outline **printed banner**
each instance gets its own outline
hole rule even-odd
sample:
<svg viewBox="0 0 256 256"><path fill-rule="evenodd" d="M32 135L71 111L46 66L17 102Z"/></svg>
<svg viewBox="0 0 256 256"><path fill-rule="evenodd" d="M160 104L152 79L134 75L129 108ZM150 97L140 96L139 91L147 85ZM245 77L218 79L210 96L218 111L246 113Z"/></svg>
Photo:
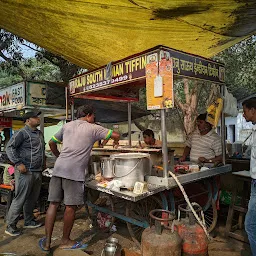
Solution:
<svg viewBox="0 0 256 256"><path fill-rule="evenodd" d="M74 78L70 80L69 85L69 90L71 96L78 93L95 91L113 87L120 84L127 83L140 80L145 78L145 71L146 61L147 55L145 54L140 56L123 61L119 63L114 64L110 63L103 68L98 69L98 70L86 73Z"/></svg>
<svg viewBox="0 0 256 256"><path fill-rule="evenodd" d="M155 54L164 54L172 60L173 70L173 75L204 80L219 83L224 83L225 77L225 69L223 64L197 56L185 53L163 46L159 46L137 55L114 63L110 63L107 65L96 70L82 74L70 80L69 85L70 97L85 92L91 92L105 89L117 86L125 83L126 84L145 79L147 61L149 57Z"/></svg>
<svg viewBox="0 0 256 256"><path fill-rule="evenodd" d="M12 109L21 109L25 104L25 88L24 83L20 83L18 84L4 88L5 89L0 90L0 111L2 111Z"/></svg>

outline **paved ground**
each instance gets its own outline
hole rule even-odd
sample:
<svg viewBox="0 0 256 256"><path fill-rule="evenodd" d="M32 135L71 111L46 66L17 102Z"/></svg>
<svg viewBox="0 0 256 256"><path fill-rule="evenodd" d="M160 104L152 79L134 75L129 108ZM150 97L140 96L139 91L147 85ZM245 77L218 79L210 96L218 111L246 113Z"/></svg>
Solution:
<svg viewBox="0 0 256 256"><path fill-rule="evenodd" d="M113 234L99 232L92 238L93 232L89 229L90 223L86 218L84 209L82 209L78 212L72 234L73 239L81 240L84 242L91 240L88 249L92 255L100 256L106 240L111 235L118 238L122 247L130 249L130 251L136 251L136 246L130 239L126 226L122 223L117 223L117 233ZM12 238L4 233L5 227L3 217L0 220L0 253L15 253L18 255L31 256L38 255L36 256L46 255L45 253L41 252L38 246L38 239L44 236L44 226L36 229L25 230L21 236ZM244 249L248 250L248 245L237 241L233 239L228 239L224 238L223 233L224 229L222 225L217 228L216 237L209 243L209 256L237 256L241 255L241 251ZM58 248L59 243L62 233L62 212L60 212L57 219L53 235L53 256L79 255L87 256L84 252L76 252L64 251ZM44 222L44 215L39 215L38 220ZM22 227L24 221L20 220L18 226ZM131 255L127 253L124 255ZM139 254L132 254L135 255Z"/></svg>

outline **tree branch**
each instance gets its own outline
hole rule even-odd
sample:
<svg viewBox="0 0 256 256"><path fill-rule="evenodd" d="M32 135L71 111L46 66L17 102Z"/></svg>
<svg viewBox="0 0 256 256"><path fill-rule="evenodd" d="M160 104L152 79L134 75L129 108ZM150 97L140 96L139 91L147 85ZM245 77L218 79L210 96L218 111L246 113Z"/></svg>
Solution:
<svg viewBox="0 0 256 256"><path fill-rule="evenodd" d="M200 85L196 85L198 86L198 90L197 93L198 97L196 98L200 99L201 97L202 90L203 86L201 83ZM197 100L196 106L196 110L198 108L199 100Z"/></svg>
<svg viewBox="0 0 256 256"><path fill-rule="evenodd" d="M174 100L175 106L181 109L182 111L183 113L184 111L184 104L181 103L181 102L176 95L175 93L174 95Z"/></svg>
<svg viewBox="0 0 256 256"><path fill-rule="evenodd" d="M21 44L29 48L30 48L30 49L40 53L41 53L43 52L30 46L24 43Z"/></svg>
<svg viewBox="0 0 256 256"><path fill-rule="evenodd" d="M4 59L5 61L9 62L11 59L6 56L1 52L3 51L0 51L0 57Z"/></svg>
<svg viewBox="0 0 256 256"><path fill-rule="evenodd" d="M191 96L190 98L189 87L188 79L184 79L183 82L184 80L184 90L186 102L188 104L190 104Z"/></svg>
<svg viewBox="0 0 256 256"><path fill-rule="evenodd" d="M191 95L195 95L193 94L197 93L198 85L197 81L195 79L194 81L194 85L191 92Z"/></svg>
<svg viewBox="0 0 256 256"><path fill-rule="evenodd" d="M211 87L209 96L206 103L206 107L208 107L212 102L214 98L215 94L217 94L217 90L215 84L212 84Z"/></svg>

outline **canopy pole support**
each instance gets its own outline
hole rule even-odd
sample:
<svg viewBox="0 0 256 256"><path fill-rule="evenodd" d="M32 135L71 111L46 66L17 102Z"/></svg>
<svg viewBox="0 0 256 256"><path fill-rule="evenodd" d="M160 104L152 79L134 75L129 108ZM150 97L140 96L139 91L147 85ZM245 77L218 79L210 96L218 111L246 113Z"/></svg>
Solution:
<svg viewBox="0 0 256 256"><path fill-rule="evenodd" d="M65 89L66 103L66 121L68 118L68 105L69 107L68 101L68 97L69 99L68 94L68 88L66 85Z"/></svg>
<svg viewBox="0 0 256 256"><path fill-rule="evenodd" d="M225 105L225 84L224 84L222 85L221 86L221 94L223 101L223 109L221 115L221 137L222 149L222 153L223 163L225 166L226 162L226 134L225 117L224 109Z"/></svg>
<svg viewBox="0 0 256 256"><path fill-rule="evenodd" d="M74 121L74 101L72 98L71 103L71 120Z"/></svg>
<svg viewBox="0 0 256 256"><path fill-rule="evenodd" d="M131 119L131 102L128 102L128 135L129 145L130 149L132 146L131 131L131 124L132 120Z"/></svg>
<svg viewBox="0 0 256 256"><path fill-rule="evenodd" d="M40 130L44 135L44 113L45 112L41 111L40 118Z"/></svg>
<svg viewBox="0 0 256 256"><path fill-rule="evenodd" d="M161 109L161 130L162 142L162 146L163 164L163 179L168 178L168 154L167 139L166 122L166 111L165 109Z"/></svg>

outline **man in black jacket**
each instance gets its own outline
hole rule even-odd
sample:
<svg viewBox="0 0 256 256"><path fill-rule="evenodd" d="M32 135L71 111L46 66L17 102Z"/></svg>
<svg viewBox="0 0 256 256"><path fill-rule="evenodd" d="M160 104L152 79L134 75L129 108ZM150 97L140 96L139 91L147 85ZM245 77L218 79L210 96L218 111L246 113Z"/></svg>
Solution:
<svg viewBox="0 0 256 256"><path fill-rule="evenodd" d="M6 152L11 162L15 163L15 196L10 207L7 218L7 226L5 233L11 236L17 236L21 234L16 225L19 219L19 216L23 208L24 220L24 228L34 228L42 226L34 220L33 212L35 204L39 196L41 187L42 178L42 174L45 158L45 147L44 138L42 132L37 129L40 123L40 117L39 119L40 112L27 112L24 116L25 127L15 133L7 144Z"/></svg>

